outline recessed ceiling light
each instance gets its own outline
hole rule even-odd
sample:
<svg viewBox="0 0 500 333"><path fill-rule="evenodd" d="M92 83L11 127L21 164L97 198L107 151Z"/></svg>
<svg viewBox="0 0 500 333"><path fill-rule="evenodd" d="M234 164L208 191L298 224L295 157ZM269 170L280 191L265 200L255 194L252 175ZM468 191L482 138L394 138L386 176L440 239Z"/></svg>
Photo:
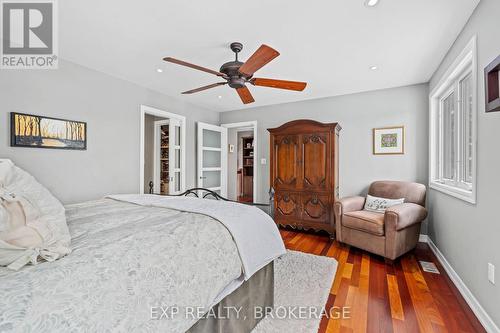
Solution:
<svg viewBox="0 0 500 333"><path fill-rule="evenodd" d="M379 68L376 66L371 66L370 69L372 70L376 70Z"/></svg>
<svg viewBox="0 0 500 333"><path fill-rule="evenodd" d="M222 96L220 95L219 94L218 99L222 99Z"/></svg>
<svg viewBox="0 0 500 333"><path fill-rule="evenodd" d="M164 71L160 68L159 67L156 71L159 73L162 73Z"/></svg>
<svg viewBox="0 0 500 333"><path fill-rule="evenodd" d="M373 7L377 5L379 1L380 0L366 0L365 2L365 6L369 7Z"/></svg>

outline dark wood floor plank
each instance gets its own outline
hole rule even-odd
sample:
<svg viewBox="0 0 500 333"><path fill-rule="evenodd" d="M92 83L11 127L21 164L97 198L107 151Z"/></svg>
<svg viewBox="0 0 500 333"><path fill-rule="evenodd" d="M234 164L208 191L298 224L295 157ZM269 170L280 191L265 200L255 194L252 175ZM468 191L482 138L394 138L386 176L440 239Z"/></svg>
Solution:
<svg viewBox="0 0 500 333"><path fill-rule="evenodd" d="M394 331L393 330L390 301L388 291L387 280L386 275L385 262L383 258L376 256L372 256L370 268L370 300L368 306L368 332L385 332L389 333Z"/></svg>
<svg viewBox="0 0 500 333"><path fill-rule="evenodd" d="M477 319L472 313L468 314L466 310L468 306L462 296L458 294L456 288L447 275L445 271L429 248L427 244L420 244L414 252L416 259L425 261L434 262L441 274L437 274L423 272L423 275L437 303L442 316L446 323L446 327L452 332L479 332L477 333L486 332ZM463 318L464 313L467 315Z"/></svg>
<svg viewBox="0 0 500 333"><path fill-rule="evenodd" d="M394 272L396 276L401 302L403 307L403 311L405 315L405 319L403 323L404 324L404 328L403 332L414 333L420 332L415 312L406 281L403 269L399 260L393 265Z"/></svg>
<svg viewBox="0 0 500 333"><path fill-rule="evenodd" d="M334 258L338 261L338 267L325 308L327 311L349 306L350 314L349 318L323 318L320 323L319 332L324 333L348 332L353 333L380 333L393 332L397 333L458 332L486 332L477 319L444 270L426 244L421 244L413 251L392 263L385 262L383 258L353 247L333 241L321 234L302 233L287 229L280 232L287 248L293 250ZM442 272L438 275L422 272L417 260L433 261Z"/></svg>
<svg viewBox="0 0 500 333"><path fill-rule="evenodd" d="M414 307L418 323L421 331L428 332L435 332L435 327L440 328L439 331L442 331L441 327L444 327L444 322L432 294L427 285L420 269L419 265L412 254L401 259L401 261L410 294Z"/></svg>

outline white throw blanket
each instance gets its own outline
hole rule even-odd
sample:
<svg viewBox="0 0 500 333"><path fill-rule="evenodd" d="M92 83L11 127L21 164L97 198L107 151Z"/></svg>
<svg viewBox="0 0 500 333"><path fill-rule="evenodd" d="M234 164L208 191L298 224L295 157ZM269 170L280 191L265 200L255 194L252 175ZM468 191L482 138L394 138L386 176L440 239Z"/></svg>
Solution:
<svg viewBox="0 0 500 333"><path fill-rule="evenodd" d="M112 199L131 203L143 206L149 206L167 208L206 215L211 217L222 223L230 232L236 244L243 266L245 280L247 280L260 269L278 257L286 253L285 247L276 225L270 217L261 210L252 206L231 202L202 199L191 197L172 197L152 195L134 195L113 195L108 197Z"/></svg>

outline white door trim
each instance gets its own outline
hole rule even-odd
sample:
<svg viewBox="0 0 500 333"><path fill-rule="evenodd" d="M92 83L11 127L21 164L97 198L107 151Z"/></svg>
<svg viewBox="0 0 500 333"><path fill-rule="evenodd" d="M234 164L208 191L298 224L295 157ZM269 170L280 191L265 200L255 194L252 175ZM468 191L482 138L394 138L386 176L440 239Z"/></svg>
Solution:
<svg viewBox="0 0 500 333"><path fill-rule="evenodd" d="M165 111L144 105L140 105L140 141L139 176L139 193L144 195L144 161L145 163L144 153L145 131L144 132L145 119L145 115L147 114L165 118L173 118L178 119L181 123L181 170L182 168L181 177L181 191L186 191L186 117L173 113Z"/></svg>
<svg viewBox="0 0 500 333"><path fill-rule="evenodd" d="M170 120L159 120L154 122L154 160L153 165L154 193L160 193L160 182L161 182L159 169L160 155L160 140L161 142L160 133L160 126L166 125L170 123Z"/></svg>
<svg viewBox="0 0 500 333"><path fill-rule="evenodd" d="M258 121L247 121L245 122L231 123L221 124L221 127L230 128L253 128L254 142L254 159L253 164L254 171L253 169L254 174L253 181L253 203L259 202L257 201L258 191L258 185L259 173L258 163L259 157L258 152L259 154L258 127ZM227 163L227 157L226 159L226 165ZM227 184L227 179L226 182Z"/></svg>

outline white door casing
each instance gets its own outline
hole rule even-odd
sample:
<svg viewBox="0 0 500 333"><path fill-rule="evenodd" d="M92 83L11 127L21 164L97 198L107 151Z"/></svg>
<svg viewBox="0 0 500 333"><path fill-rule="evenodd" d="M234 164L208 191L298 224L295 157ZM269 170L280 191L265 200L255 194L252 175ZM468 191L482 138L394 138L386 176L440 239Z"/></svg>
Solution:
<svg viewBox="0 0 500 333"><path fill-rule="evenodd" d="M145 129L144 127L145 123L145 115L147 114L169 119L170 121L175 120L180 121L179 131L180 129L180 157L179 161L180 165L179 187L181 192L186 191L186 117L173 113L161 110L144 105L140 105L140 141L139 176L139 193L144 195L144 167L145 159L144 155Z"/></svg>
<svg viewBox="0 0 500 333"><path fill-rule="evenodd" d="M254 174L253 179L253 202L257 203L258 201L257 196L258 198L258 188L259 164L258 165L259 156L258 125L257 121L248 121L244 122L232 123L221 124L221 128L222 127L229 129L253 128L254 144L254 166L253 170ZM227 167L227 157L225 163ZM227 175L226 178L227 180Z"/></svg>
<svg viewBox="0 0 500 333"><path fill-rule="evenodd" d="M218 192L222 197L227 197L227 128L199 122L197 124L197 160L198 164L197 171L197 187L206 188Z"/></svg>

